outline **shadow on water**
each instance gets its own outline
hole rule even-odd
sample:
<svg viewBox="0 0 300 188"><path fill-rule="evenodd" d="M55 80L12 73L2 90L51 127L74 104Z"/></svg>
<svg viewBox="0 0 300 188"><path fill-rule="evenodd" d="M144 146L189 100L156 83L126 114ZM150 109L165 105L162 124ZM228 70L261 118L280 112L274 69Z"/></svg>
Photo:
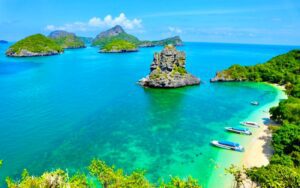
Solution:
<svg viewBox="0 0 300 188"><path fill-rule="evenodd" d="M178 120L179 122L184 105L183 107L184 98L187 97L186 93L193 88L192 87L188 88L165 89L144 88L144 92L146 97L146 101L148 109L149 114L148 115L149 120L153 123L149 125L150 131L155 131L170 130L175 129L178 124ZM175 120L176 118L177 122Z"/></svg>
<svg viewBox="0 0 300 188"><path fill-rule="evenodd" d="M40 63L28 62L3 62L5 63L0 63L0 75L9 75L14 74L35 68L39 67L41 65Z"/></svg>

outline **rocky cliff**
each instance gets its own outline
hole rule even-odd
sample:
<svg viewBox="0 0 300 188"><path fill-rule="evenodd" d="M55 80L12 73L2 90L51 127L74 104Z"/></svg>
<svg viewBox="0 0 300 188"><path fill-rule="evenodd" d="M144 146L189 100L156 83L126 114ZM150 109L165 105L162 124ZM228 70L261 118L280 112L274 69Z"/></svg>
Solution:
<svg viewBox="0 0 300 188"><path fill-rule="evenodd" d="M125 33L125 32L121 26L120 25L116 25L116 26L110 29L100 33L100 34L97 35L95 39L97 39L105 37L117 36L118 35L121 33Z"/></svg>
<svg viewBox="0 0 300 188"><path fill-rule="evenodd" d="M196 85L200 84L200 79L188 73L185 68L186 61L186 57L185 53L181 51L177 51L175 47L171 45L167 45L160 53L155 53L154 58L150 70L150 74L146 77L139 80L139 84L145 87L162 88L174 88L186 86L191 85Z"/></svg>

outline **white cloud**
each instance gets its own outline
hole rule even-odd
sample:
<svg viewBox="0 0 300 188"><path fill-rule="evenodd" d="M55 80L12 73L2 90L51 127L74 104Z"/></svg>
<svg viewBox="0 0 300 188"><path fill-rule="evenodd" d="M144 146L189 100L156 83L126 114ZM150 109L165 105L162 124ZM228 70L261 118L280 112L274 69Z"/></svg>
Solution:
<svg viewBox="0 0 300 188"><path fill-rule="evenodd" d="M140 19L135 18L131 20L132 19L128 19L124 13L121 13L120 15L114 18L110 15L105 16L103 19L96 17L91 18L89 21L85 22L77 22L66 24L62 26L48 25L44 29L50 31L56 30L60 30L75 31L88 31L93 30L96 28L107 28L112 27L116 25L120 25L126 29L131 30L142 28L142 20Z"/></svg>
<svg viewBox="0 0 300 188"><path fill-rule="evenodd" d="M169 32L173 33L178 34L182 33L182 30L180 28L174 27L168 27Z"/></svg>

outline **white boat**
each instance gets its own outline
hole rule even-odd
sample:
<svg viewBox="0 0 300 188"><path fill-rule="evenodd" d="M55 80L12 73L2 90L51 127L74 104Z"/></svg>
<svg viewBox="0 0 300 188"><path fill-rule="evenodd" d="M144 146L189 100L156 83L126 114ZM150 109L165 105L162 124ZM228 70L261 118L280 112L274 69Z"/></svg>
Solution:
<svg viewBox="0 0 300 188"><path fill-rule="evenodd" d="M228 141L218 141L215 140L211 141L211 143L212 145L217 147L226 149L231 150L242 152L244 151L244 147L237 143Z"/></svg>
<svg viewBox="0 0 300 188"><path fill-rule="evenodd" d="M259 102L257 101L252 101L251 104L257 106L259 105Z"/></svg>
<svg viewBox="0 0 300 188"><path fill-rule="evenodd" d="M225 127L225 128L227 131L239 134L252 135L252 133L249 129L241 127Z"/></svg>
<svg viewBox="0 0 300 188"><path fill-rule="evenodd" d="M258 123L249 121L244 121L246 122L240 122L240 124L246 126L250 127L259 128L260 127Z"/></svg>

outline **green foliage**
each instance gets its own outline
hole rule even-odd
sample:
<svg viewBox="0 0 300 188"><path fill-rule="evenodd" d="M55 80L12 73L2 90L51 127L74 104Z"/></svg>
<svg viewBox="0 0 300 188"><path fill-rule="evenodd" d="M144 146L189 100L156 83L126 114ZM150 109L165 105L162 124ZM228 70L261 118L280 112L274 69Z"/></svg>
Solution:
<svg viewBox="0 0 300 188"><path fill-rule="evenodd" d="M114 40L104 45L101 49L103 52L119 51L123 52L121 51L132 51L137 49L137 46L133 43L129 42L125 40L123 40L117 39L119 40Z"/></svg>
<svg viewBox="0 0 300 188"><path fill-rule="evenodd" d="M298 98L290 97L286 100L284 100L279 103L279 106L271 108L270 110L271 116L272 119L280 123L286 122L295 123L299 123L300 121L300 99Z"/></svg>
<svg viewBox="0 0 300 188"><path fill-rule="evenodd" d="M107 44L113 42L111 41L120 40L124 40L135 45L138 45L140 43L139 39L135 37L132 35L125 33L121 33L115 36L104 37L96 39L93 41L92 46L99 46L101 47L106 45Z"/></svg>
<svg viewBox="0 0 300 188"><path fill-rule="evenodd" d="M201 186L197 183L199 182L191 177L188 177L187 180L183 180L178 177L171 177L171 178L170 182L166 183L161 183L160 188L201 188Z"/></svg>
<svg viewBox="0 0 300 188"><path fill-rule="evenodd" d="M244 182L246 178L245 174L246 172L246 168L244 167L240 168L234 165L229 166L231 167L225 169L225 171L228 175L229 174L233 175L235 182L234 180L235 184L234 187L239 187L237 188L244 186Z"/></svg>
<svg viewBox="0 0 300 188"><path fill-rule="evenodd" d="M187 74L187 71L185 70L186 69L180 66L177 66L175 65L172 71L172 72L176 73L174 72L178 72L180 75L184 75Z"/></svg>
<svg viewBox="0 0 300 188"><path fill-rule="evenodd" d="M276 164L272 164L267 166L258 168L256 167L247 170L246 174L251 180L256 182L263 188L271 188L269 187L276 188L295 188L300 187L300 176L299 169L281 165Z"/></svg>
<svg viewBox="0 0 300 188"><path fill-rule="evenodd" d="M262 187L284 188L293 187L300 187L300 97L300 50L294 50L284 54L273 58L266 63L253 66L247 66L233 65L228 69L218 73L217 76L229 79L238 80L263 81L285 85L289 98L280 102L278 107L270 108L271 118L276 121L283 124L282 126L272 127L273 132L272 145L274 149L274 154L271 159L270 164L264 167L247 169L245 173L252 181L257 183ZM231 169L232 175L240 171L234 171Z"/></svg>
<svg viewBox="0 0 300 188"><path fill-rule="evenodd" d="M260 64L252 66L248 66L234 65L230 67L226 70L219 72L216 76L220 78L223 77L228 79L239 80L260 81L264 81L272 83L277 83L283 85L283 84L288 85L287 90L288 94L295 97L300 97L300 50L294 50L287 53L273 58L264 64Z"/></svg>
<svg viewBox="0 0 300 188"><path fill-rule="evenodd" d="M278 130L274 133L273 134L272 144L274 149L275 153L276 154L280 156L287 155L291 156L291 160L296 162L300 160L297 158L300 151L300 126L298 125L289 124L285 124ZM294 160L293 155L297 157Z"/></svg>
<svg viewBox="0 0 300 188"><path fill-rule="evenodd" d="M95 177L101 184L103 188L152 188L156 187L165 188L202 188L198 183L198 181L190 177L189 176L187 180L183 180L177 177L173 178L167 183L162 182L159 186L150 183L145 177L145 171L135 171L130 174L125 174L122 169L116 169L112 166L109 166L104 162L100 160L94 159L89 166L88 169L91 175ZM25 169L22 173L21 180L15 181L8 177L6 180L7 186L9 188L63 188L84 188L95 187L95 184L89 183L86 175L78 173L72 176L71 176L66 172L62 170L58 169L54 171L50 172L46 172L39 176L33 176Z"/></svg>
<svg viewBox="0 0 300 188"><path fill-rule="evenodd" d="M162 46L171 45L175 46L178 45L182 45L182 41L179 36L174 36L176 37L173 37L161 40L154 41L150 41L151 45L158 46ZM149 41L142 41L141 44L146 43L150 44L149 43Z"/></svg>
<svg viewBox="0 0 300 188"><path fill-rule="evenodd" d="M68 35L66 36L58 37L51 40L54 40L56 44L57 44L63 48L78 48L85 47L85 45L83 41L79 38L73 35Z"/></svg>
<svg viewBox="0 0 300 188"><path fill-rule="evenodd" d="M82 188L89 187L87 183L87 179L85 175L80 174L76 174L73 176L69 177L68 173L62 170L59 169L52 172L46 172L44 173L40 176L31 176L28 172L27 170L24 170L22 174L22 178L18 181L14 181L10 178L6 178L7 187L10 188L49 188L51 187L56 188L65 187L78 188Z"/></svg>
<svg viewBox="0 0 300 188"><path fill-rule="evenodd" d="M0 160L0 167L2 167L3 162L4 161Z"/></svg>
<svg viewBox="0 0 300 188"><path fill-rule="evenodd" d="M45 52L51 52L55 51L59 52L63 52L63 49L52 40L48 38L41 34L36 34L25 38L12 45L8 50L7 52L11 52L19 54L23 48L23 50L26 50L32 52L38 53Z"/></svg>
<svg viewBox="0 0 300 188"><path fill-rule="evenodd" d="M142 171L136 171L128 175L123 173L123 171L119 169L117 170L116 171L114 167L107 166L105 162L98 160L93 160L90 165L89 168L90 173L94 176L96 176L101 183L104 188L116 188L120 187L135 188L143 187L147 188L148 187L152 187L150 183L144 176L144 172Z"/></svg>

